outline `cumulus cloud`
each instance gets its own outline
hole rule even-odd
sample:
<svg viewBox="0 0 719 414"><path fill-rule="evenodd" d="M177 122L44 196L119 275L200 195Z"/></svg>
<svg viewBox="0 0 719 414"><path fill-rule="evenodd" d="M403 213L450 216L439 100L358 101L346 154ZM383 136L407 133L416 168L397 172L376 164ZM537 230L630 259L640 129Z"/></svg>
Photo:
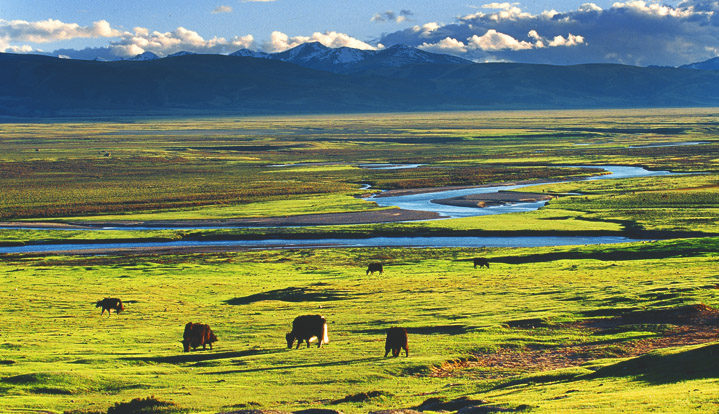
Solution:
<svg viewBox="0 0 719 414"><path fill-rule="evenodd" d="M474 35L470 38L468 40L470 48L484 51L513 50L523 50L532 48L534 44L524 41L520 41L506 34L498 32L493 29L489 29L484 35L480 36Z"/></svg>
<svg viewBox="0 0 719 414"><path fill-rule="evenodd" d="M447 37L436 43L431 44L426 42L417 47L423 50L436 53L453 54L462 54L467 52L467 46L462 42L452 38Z"/></svg>
<svg viewBox="0 0 719 414"><path fill-rule="evenodd" d="M262 49L266 52L270 53L279 52L290 49L305 43L318 42L330 48L344 47L348 47L365 50L376 50L376 47L345 34L332 31L323 33L316 32L309 36L295 36L291 37L279 31L272 32L270 41L264 43Z"/></svg>
<svg viewBox="0 0 719 414"><path fill-rule="evenodd" d="M114 37L120 36L122 32L112 28L108 22L104 20L97 21L89 26L81 26L75 23L65 23L59 20L51 19L41 21L31 22L20 20L6 20L0 19L0 39L7 43L14 42L44 43L81 38L91 38Z"/></svg>
<svg viewBox="0 0 719 414"><path fill-rule="evenodd" d="M406 21L414 14L412 11L403 9L398 14L391 10L381 13L376 13L371 19L371 21L378 22L392 22L401 23Z"/></svg>
<svg viewBox="0 0 719 414"><path fill-rule="evenodd" d="M438 33L435 33L441 28L440 24L436 22L432 22L421 25L423 26L416 25L411 28L412 31L418 34L419 37L426 38L434 36Z"/></svg>
<svg viewBox="0 0 719 414"><path fill-rule="evenodd" d="M229 40L221 37L214 37L210 39L205 39L196 32L180 26L172 32L165 32L151 31L147 28L135 27L133 33L124 34L121 39L110 43L111 50L118 56L134 56L149 51L161 56L183 51L187 51L199 53L227 53L244 48L252 48L254 41L253 35L236 36Z"/></svg>
<svg viewBox="0 0 719 414"><path fill-rule="evenodd" d="M229 13L231 13L233 9L232 8L231 6L222 5L217 7L212 11L212 14Z"/></svg>
<svg viewBox="0 0 719 414"><path fill-rule="evenodd" d="M525 13L516 3L488 3L475 13L459 17L451 24L441 25L434 23L426 27L418 25L401 31L385 34L378 40L386 45L402 43L434 50L451 50L467 58L480 61L489 59L522 62L568 64L595 62L619 63L639 65L677 65L704 60L719 55L719 0L682 0L675 6L651 1L630 0L615 2L611 7L604 9L589 1L572 11L560 12L549 10L536 14ZM459 43L452 43L445 39L452 39ZM465 45L466 51L459 44Z"/></svg>

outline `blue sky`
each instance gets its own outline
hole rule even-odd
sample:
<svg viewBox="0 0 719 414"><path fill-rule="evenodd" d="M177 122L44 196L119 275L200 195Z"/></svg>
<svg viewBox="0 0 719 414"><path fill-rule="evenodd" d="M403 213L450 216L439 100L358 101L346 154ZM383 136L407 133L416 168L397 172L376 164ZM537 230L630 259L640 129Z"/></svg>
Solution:
<svg viewBox="0 0 719 414"><path fill-rule="evenodd" d="M676 65L708 59L719 55L719 0L639 1L537 1L499 2L464 0L391 0L387 1L313 0L211 0L140 1L2 0L0 4L0 51L22 53L41 52L88 58L77 51L87 48L99 48L109 56L129 57L147 50L162 56L184 50L206 53L229 53L241 48L276 52L308 41L319 41L330 47L348 46L369 49L387 47L397 43L405 43L428 51L453 54L477 61L505 61L564 64L604 62L644 65Z"/></svg>

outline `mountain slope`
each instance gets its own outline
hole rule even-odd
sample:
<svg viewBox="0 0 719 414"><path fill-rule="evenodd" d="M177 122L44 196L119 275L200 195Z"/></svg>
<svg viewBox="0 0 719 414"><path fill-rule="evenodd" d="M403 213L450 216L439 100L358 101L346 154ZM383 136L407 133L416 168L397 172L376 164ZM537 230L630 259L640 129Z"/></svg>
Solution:
<svg viewBox="0 0 719 414"><path fill-rule="evenodd" d="M680 66L680 68L687 69L711 70L719 70L719 57L715 57L705 61L692 63L690 64Z"/></svg>
<svg viewBox="0 0 719 414"><path fill-rule="evenodd" d="M499 63L495 64L422 64L397 67L376 67L359 73L339 74L306 68L279 60L234 56L208 55L186 55L154 60L103 62L69 60L33 55L0 54L0 115L30 116L204 115L361 112L463 110L719 106L719 72L669 68L645 68L606 64L562 66Z"/></svg>

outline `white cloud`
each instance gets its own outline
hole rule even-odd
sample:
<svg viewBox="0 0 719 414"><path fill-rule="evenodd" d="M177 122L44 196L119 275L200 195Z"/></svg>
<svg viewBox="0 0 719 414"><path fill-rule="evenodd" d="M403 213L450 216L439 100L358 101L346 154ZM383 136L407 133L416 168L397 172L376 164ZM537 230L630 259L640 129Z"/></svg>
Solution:
<svg viewBox="0 0 719 414"><path fill-rule="evenodd" d="M0 52L9 53L31 53L36 51L32 46L28 45L20 45L22 46L10 45L0 40Z"/></svg>
<svg viewBox="0 0 719 414"><path fill-rule="evenodd" d="M434 34L433 32L437 31L440 27L439 23L435 22L431 22L425 24L421 26L416 25L412 27L412 31L419 33L419 37L424 37L424 38L432 36Z"/></svg>
<svg viewBox="0 0 719 414"><path fill-rule="evenodd" d="M632 12L661 17L667 16L676 17L688 17L695 13L692 8L685 9L672 7L655 3L648 4L644 1L636 0L638 1L629 1L625 3L615 2L611 7L615 9L625 9L633 11Z"/></svg>
<svg viewBox="0 0 719 414"><path fill-rule="evenodd" d="M179 26L175 31L162 33L157 31L150 32L147 28L135 27L133 33L126 33L119 41L111 42L111 50L119 56L132 56L149 51L161 56L183 51L189 51L199 53L229 53L241 48L251 48L254 42L253 35L237 36L229 40L221 37L214 37L210 39L205 39L196 32Z"/></svg>
<svg viewBox="0 0 719 414"><path fill-rule="evenodd" d="M350 36L346 34L332 31L323 33L316 32L309 36L296 36L290 37L284 33L275 30L271 35L271 40L267 42L262 46L263 50L270 53L279 52L290 49L305 43L318 42L329 48L348 47L365 50L376 50L377 48Z"/></svg>
<svg viewBox="0 0 719 414"><path fill-rule="evenodd" d="M231 6L222 5L217 7L212 11L212 14L227 13L231 13L233 10Z"/></svg>
<svg viewBox="0 0 719 414"><path fill-rule="evenodd" d="M420 49L432 52L439 53L462 54L467 52L467 46L462 42L450 37L447 37L436 43L430 43L432 44L426 42L417 47Z"/></svg>
<svg viewBox="0 0 719 414"><path fill-rule="evenodd" d="M512 8L512 7L517 5L519 3L507 3L509 2L498 3L494 2L494 3L485 4L481 6L482 8L489 9L497 9L506 10Z"/></svg>
<svg viewBox="0 0 719 414"><path fill-rule="evenodd" d="M595 4L593 3L583 3L578 9L578 11L585 12L601 12L603 9Z"/></svg>
<svg viewBox="0 0 719 414"><path fill-rule="evenodd" d="M568 47L572 46L576 46L584 43L584 37L578 35L576 36L570 33L566 39L560 35L556 36L548 43L549 47L555 47L564 46Z"/></svg>
<svg viewBox="0 0 719 414"><path fill-rule="evenodd" d="M493 29L489 29L484 35L480 36L474 35L468 39L468 47L471 49L478 49L484 51L515 50L524 50L533 48L533 44L525 41L520 41L506 34L498 32Z"/></svg>
<svg viewBox="0 0 719 414"><path fill-rule="evenodd" d="M104 20L96 21L90 26L81 26L75 23L66 23L54 19L32 22L21 20L6 20L0 19L0 38L6 42L20 42L43 43L81 38L119 37L123 33L120 31L112 28L108 22Z"/></svg>

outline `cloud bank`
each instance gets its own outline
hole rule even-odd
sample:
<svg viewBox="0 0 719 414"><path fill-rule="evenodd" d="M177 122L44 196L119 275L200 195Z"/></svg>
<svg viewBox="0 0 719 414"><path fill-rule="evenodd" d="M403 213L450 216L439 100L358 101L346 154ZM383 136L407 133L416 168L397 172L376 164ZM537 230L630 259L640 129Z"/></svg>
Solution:
<svg viewBox="0 0 719 414"><path fill-rule="evenodd" d="M160 32L156 31L150 32L147 28L135 27L132 33L124 33L119 40L110 42L110 48L115 55L123 57L134 56L148 51L163 56L182 51L188 51L198 53L230 53L239 49L253 47L254 39L253 35L237 36L229 40L221 37L214 37L210 39L205 39L196 32L182 27L170 32Z"/></svg>
<svg viewBox="0 0 719 414"><path fill-rule="evenodd" d="M459 17L451 24L443 25L433 22L381 36L378 41L386 45L402 43L435 52L454 54L479 61L507 61L560 64L597 63L617 63L637 65L678 65L704 60L719 55L719 0L684 0L674 7L653 2L633 0L614 3L608 10L591 3L585 3L576 10L567 12L545 11L539 14L531 14L523 11L514 3L486 3L479 12Z"/></svg>
<svg viewBox="0 0 719 414"><path fill-rule="evenodd" d="M11 45L11 43L45 43L82 38L91 38L114 37L121 35L120 30L113 29L106 20L95 21L91 26L81 26L75 23L66 23L53 19L34 22L19 20L6 20L0 19L0 51L27 53L35 50L31 45Z"/></svg>

